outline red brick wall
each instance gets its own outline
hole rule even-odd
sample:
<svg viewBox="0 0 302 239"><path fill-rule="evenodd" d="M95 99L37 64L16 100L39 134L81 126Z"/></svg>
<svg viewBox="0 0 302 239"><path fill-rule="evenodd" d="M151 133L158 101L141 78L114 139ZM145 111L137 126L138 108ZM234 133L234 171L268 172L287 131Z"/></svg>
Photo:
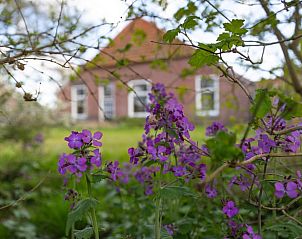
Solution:
<svg viewBox="0 0 302 239"><path fill-rule="evenodd" d="M107 71L99 69L90 70L82 73L82 77L87 83L92 93L98 98L98 89L94 75L97 75L101 79L114 79L115 84L116 117L124 117L128 116L128 91L125 85L122 84L121 81L126 82L137 79L149 79L154 83L162 83L166 85L168 91L173 91L177 95L177 90L174 88L184 87L188 88L181 101L184 104L185 112L190 118L196 122L201 122L206 119L196 116L195 99L195 76L198 74L205 75L212 74L216 74L219 76L219 72L215 72L213 68L207 67L200 69L196 75L190 76L184 79L180 77L181 70L187 66L188 68L187 59L172 60L166 71L150 68L150 63L142 63L131 66L130 70L128 66L115 71L120 76L120 80L115 80ZM219 77L220 86L220 109L219 116L209 120L218 120L226 123L230 122L230 119L239 122L246 122L249 117L249 102L247 97L240 88L223 77ZM98 106L93 96L89 93L88 100L88 120L98 120ZM69 86L65 87L65 91L70 94ZM72 84L82 84L80 80ZM254 85L249 89L253 91Z"/></svg>

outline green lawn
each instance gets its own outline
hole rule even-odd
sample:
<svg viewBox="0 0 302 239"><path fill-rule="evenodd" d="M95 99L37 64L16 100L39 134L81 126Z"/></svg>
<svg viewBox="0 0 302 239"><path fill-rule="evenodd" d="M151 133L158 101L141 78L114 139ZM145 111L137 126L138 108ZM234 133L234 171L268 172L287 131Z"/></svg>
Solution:
<svg viewBox="0 0 302 239"><path fill-rule="evenodd" d="M92 128L86 128L93 131L99 130L99 131L103 132L103 136L102 141L103 145L101 150L103 155L104 160L114 160L125 161L128 159L128 155L127 151L129 147L136 147L139 140L141 140L141 137L144 131L144 129L140 127L128 126L116 126L112 127L108 127ZM67 144L64 138L69 135L71 130L81 130L80 128L76 127L71 129L63 128L56 128L50 129L45 138L45 142L44 149L46 155L57 155L68 150ZM192 138L196 140L201 141L204 137L204 128L198 127L192 134Z"/></svg>

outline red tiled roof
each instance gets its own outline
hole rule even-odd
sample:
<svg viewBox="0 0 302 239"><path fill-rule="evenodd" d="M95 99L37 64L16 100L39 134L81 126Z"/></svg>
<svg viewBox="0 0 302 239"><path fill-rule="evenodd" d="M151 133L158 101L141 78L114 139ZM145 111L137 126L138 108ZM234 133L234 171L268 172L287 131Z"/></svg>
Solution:
<svg viewBox="0 0 302 239"><path fill-rule="evenodd" d="M184 57L190 56L194 52L193 48L185 46L153 43L156 42L163 42L162 37L165 32L157 27L154 23L146 21L141 18L137 18L125 27L113 40L108 46L101 50L100 54L93 59L94 64L106 65L107 66L115 66L118 60L125 59L131 63L149 62L158 59L166 59ZM173 43L182 43L180 40L176 39Z"/></svg>

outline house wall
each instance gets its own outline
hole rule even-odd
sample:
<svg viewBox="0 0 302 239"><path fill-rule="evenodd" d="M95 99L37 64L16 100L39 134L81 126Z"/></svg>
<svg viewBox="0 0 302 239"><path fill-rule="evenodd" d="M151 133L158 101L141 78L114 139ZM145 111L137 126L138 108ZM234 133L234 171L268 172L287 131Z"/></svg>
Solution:
<svg viewBox="0 0 302 239"><path fill-rule="evenodd" d="M220 104L219 115L216 117L202 117L196 116L195 95L195 79L196 75L208 75L215 74L219 76L219 72L215 72L214 68L204 67L195 74L185 78L179 77L182 69L189 67L187 63L188 59L184 58L171 61L167 68L168 70L153 69L150 67L150 63L141 63L126 67L117 70L113 68L106 68L108 70L96 69L85 71L81 75L88 85L90 93L88 96L88 120L98 121L99 117L98 105L94 97L95 96L98 100L98 86L104 79L113 79L115 86L116 117L119 118L128 116L128 90L122 82L126 83L131 80L143 79L143 78L151 80L154 83L162 83L166 85L167 91L171 91L175 93L184 106L185 112L189 117L192 120L199 123L205 122L208 120L218 120L222 122L227 123L234 121L239 122L246 122L249 118L249 101L247 97L239 86L234 84L223 77L219 77L219 97ZM114 79L108 71L114 71L120 76L120 80ZM64 89L70 98L70 84ZM189 89L180 96L180 88L186 88ZM254 83L250 86L247 86L250 91L254 91ZM73 84L82 84L81 79L72 83Z"/></svg>

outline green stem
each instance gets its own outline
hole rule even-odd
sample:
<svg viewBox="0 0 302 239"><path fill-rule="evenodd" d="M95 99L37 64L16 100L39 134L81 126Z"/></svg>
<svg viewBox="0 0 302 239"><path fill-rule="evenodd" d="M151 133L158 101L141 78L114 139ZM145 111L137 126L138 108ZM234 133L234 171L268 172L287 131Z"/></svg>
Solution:
<svg viewBox="0 0 302 239"><path fill-rule="evenodd" d="M97 220L96 215L95 209L93 207L91 210L91 214L93 229L94 229L95 239L99 239L99 233ZM87 174L86 175L87 189L89 197L90 198L92 199L93 198L92 195L91 183Z"/></svg>
<svg viewBox="0 0 302 239"><path fill-rule="evenodd" d="M71 239L72 239L76 238L74 236L75 227L75 223L73 223L71 229ZM73 176L73 183L72 181L73 185L73 190L76 190L76 180Z"/></svg>
<svg viewBox="0 0 302 239"><path fill-rule="evenodd" d="M155 218L155 225L154 223L155 229L154 227L155 233L155 239L160 239L161 230L162 220L162 212L161 214L162 208L162 200L160 196L160 190L162 190L161 184L162 178L163 165L161 165L160 175L159 176L158 187L159 193L156 198L155 207L156 205Z"/></svg>
<svg viewBox="0 0 302 239"><path fill-rule="evenodd" d="M161 225L161 212L160 214L161 206L161 199L162 198L158 197L156 199L156 203L155 220L155 239L160 239Z"/></svg>

